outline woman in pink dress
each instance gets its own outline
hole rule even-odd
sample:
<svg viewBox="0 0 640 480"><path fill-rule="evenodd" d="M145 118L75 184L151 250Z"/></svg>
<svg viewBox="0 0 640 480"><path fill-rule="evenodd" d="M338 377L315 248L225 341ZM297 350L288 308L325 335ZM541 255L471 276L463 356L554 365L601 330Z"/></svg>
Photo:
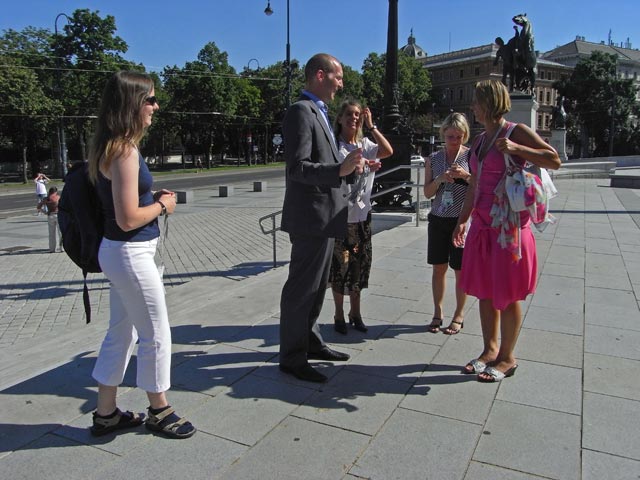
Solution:
<svg viewBox="0 0 640 480"><path fill-rule="evenodd" d="M546 168L558 169L561 163L557 152L526 125L506 122L503 117L512 108L508 91L499 80L486 80L476 84L474 96L471 107L477 121L484 125L485 131L476 138L472 147L470 163L472 175L458 223L453 234L453 243L458 246L466 245L465 251L474 252L462 258L461 287L465 293L478 297L484 347L480 356L467 364L461 372L469 374L478 374L478 382L496 382L514 374L517 367L514 350L522 322L522 316L519 302L535 291L537 272L537 260L535 239L531 230L529 212L520 212L519 226L511 224L500 217L494 204L507 202L501 195L504 189L505 164L504 153L509 154L515 162L523 165L527 162ZM472 220L465 243L465 235L469 216Z"/></svg>

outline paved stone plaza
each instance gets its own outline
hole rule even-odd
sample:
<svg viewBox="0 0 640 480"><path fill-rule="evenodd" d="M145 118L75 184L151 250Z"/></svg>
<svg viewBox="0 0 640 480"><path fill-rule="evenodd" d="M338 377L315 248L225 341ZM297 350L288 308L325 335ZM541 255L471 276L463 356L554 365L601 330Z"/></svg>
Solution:
<svg viewBox="0 0 640 480"><path fill-rule="evenodd" d="M200 429L193 438L177 442L153 435L142 427L114 436L92 439L88 431L97 393L90 374L105 328L108 311L107 285L100 275L91 276L92 324L84 324L81 296L81 275L64 254L48 254L44 217L22 216L0 221L0 344L0 478L5 479L252 479L603 479L638 479L640 472L640 210L640 190L610 188L608 179L556 179L560 195L551 204L558 221L537 237L540 268L538 291L524 303L525 321L516 352L520 366L515 376L499 384L481 384L458 370L481 351L481 341L477 302L470 298L463 332L453 337L427 333L425 326L432 318L431 269L426 264L426 223L416 227L412 215L375 214L374 262L370 287L363 296L363 313L370 332L339 335L332 330L333 306L328 293L321 318L324 336L335 348L352 354L347 364L317 363L331 380L325 385L308 384L283 374L277 369L279 294L287 273L287 236L278 234L278 268L272 269L271 242L259 230L256 219L281 208L284 184L269 184L267 192L253 192L251 185L236 185L234 197L219 198L214 190L196 190L196 200L172 215L165 254L167 293L174 344L171 402ZM135 365L131 365L119 398L120 408L143 411L147 405L144 393L135 388ZM449 320L454 301L450 274L445 314Z"/></svg>

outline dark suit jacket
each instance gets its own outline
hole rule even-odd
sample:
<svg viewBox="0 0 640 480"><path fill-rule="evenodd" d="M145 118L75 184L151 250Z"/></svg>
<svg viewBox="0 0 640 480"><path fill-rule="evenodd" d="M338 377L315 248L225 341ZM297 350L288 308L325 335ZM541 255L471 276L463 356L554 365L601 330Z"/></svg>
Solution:
<svg viewBox="0 0 640 480"><path fill-rule="evenodd" d="M304 96L287 110L283 123L286 166L286 187L281 224L282 230L291 234L337 238L345 238L347 230L347 201L344 189L340 189L344 182L339 175L340 165L337 148L322 113L313 101Z"/></svg>

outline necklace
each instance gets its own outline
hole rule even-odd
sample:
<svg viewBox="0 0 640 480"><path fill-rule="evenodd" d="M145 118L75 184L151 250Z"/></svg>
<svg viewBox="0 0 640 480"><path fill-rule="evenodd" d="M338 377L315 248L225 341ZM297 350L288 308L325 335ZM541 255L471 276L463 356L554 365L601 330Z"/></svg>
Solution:
<svg viewBox="0 0 640 480"><path fill-rule="evenodd" d="M450 164L448 160L449 156L446 149L444 150L445 158L445 163L449 165L449 166L453 166L456 162L459 156L462 149L462 145L460 145L455 155L454 159Z"/></svg>

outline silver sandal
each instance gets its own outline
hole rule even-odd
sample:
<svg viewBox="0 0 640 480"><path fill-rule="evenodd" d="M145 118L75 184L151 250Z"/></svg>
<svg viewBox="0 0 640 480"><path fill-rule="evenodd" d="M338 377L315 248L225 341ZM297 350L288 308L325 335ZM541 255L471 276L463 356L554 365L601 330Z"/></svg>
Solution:
<svg viewBox="0 0 640 480"><path fill-rule="evenodd" d="M477 381L484 383L493 383L502 381L505 378L513 376L518 366L519 365L515 364L504 373L493 367L488 367L482 372L490 377L486 378L478 376Z"/></svg>
<svg viewBox="0 0 640 480"><path fill-rule="evenodd" d="M465 365L466 366L462 368L462 373L465 374L478 374L482 372L484 372L487 367L487 365L483 362L478 359L473 359ZM467 367L471 366L473 370L469 371Z"/></svg>

